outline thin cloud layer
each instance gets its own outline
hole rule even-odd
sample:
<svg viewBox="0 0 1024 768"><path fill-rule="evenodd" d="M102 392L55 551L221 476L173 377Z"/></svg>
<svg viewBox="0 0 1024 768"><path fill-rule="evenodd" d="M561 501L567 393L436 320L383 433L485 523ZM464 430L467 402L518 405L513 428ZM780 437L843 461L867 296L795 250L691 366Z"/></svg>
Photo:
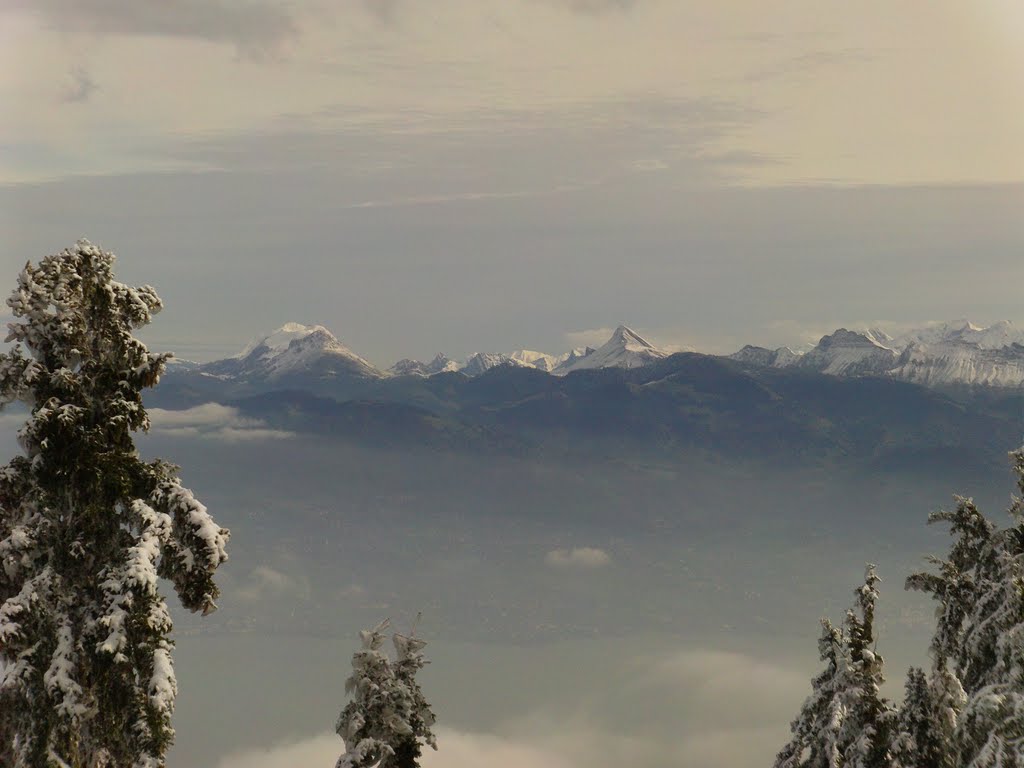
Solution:
<svg viewBox="0 0 1024 768"><path fill-rule="evenodd" d="M302 598L309 597L310 587L307 580L303 577L296 577L266 565L260 565L251 570L242 584L236 587L232 592L232 596L245 603L256 603L269 599L291 596Z"/></svg>
<svg viewBox="0 0 1024 768"><path fill-rule="evenodd" d="M545 557L545 562L550 566L560 568L596 568L608 565L611 561L610 555L602 549L591 547L575 547L573 548L562 548L549 551Z"/></svg>
<svg viewBox="0 0 1024 768"><path fill-rule="evenodd" d="M79 172L106 173L154 167L130 139L162 156L212 133L235 139L274 132L290 122L331 132L339 111L354 110L363 124L382 121L396 134L408 136L422 129L423 120L439 118L448 132L472 122L499 143L508 127L500 114L508 110L541 111L573 105L596 107L632 97L655 105L684 101L717 101L745 114L739 125L700 151L702 156L754 160L734 169L740 183L927 183L1020 181L1024 114L1018 107L1020 56L1012 31L1024 23L1020 10L940 1L925 16L899 4L870 9L858 4L838 7L825 25L811 0L797 1L778 14L764 14L758 2L715 5L624 0L538 0L510 3L499 0L365 0L331 5L308 0L285 4L236 0L40 0L5 0L0 41L10 64L0 76L0 98L20 105L5 127L5 143L15 155L0 172L9 182ZM95 111L71 116L47 95L58 78L84 60L104 87ZM958 50L955 59L925 56L912 41L930 39L930 51ZM66 160L43 172L39 146ZM563 145L567 152L587 137L586 129ZM219 42L250 55L239 57ZM112 131L122 139L107 147ZM671 164L656 156L655 167Z"/></svg>
<svg viewBox="0 0 1024 768"><path fill-rule="evenodd" d="M29 10L44 17L48 25L67 33L83 33L102 37L124 35L188 38L217 42L229 42L250 53L275 49L297 33L296 21L285 6L269 2L247 2L236 0L38 0L30 3L7 2L7 6Z"/></svg>
<svg viewBox="0 0 1024 768"><path fill-rule="evenodd" d="M151 432L170 436L202 438L233 442L275 439L286 439L294 437L294 433L269 428L261 421L242 417L237 408L214 403L209 403L182 410L169 410L154 408L148 410L151 423Z"/></svg>

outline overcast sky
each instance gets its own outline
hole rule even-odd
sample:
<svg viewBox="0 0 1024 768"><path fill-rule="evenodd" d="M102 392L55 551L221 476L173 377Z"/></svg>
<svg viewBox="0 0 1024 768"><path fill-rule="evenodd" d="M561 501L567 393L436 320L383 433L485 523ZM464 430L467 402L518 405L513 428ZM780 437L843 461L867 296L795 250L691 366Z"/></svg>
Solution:
<svg viewBox="0 0 1024 768"><path fill-rule="evenodd" d="M1024 9L1019 0L941 0L925 3L728 0L302 0L276 4L235 0L0 0L0 267L11 285L18 267L85 236L118 254L122 279L155 284L168 305L148 338L192 357L207 358L236 350L250 337L292 320L324 324L371 361L529 347L555 352L624 321L664 343L728 352L744 343L795 344L844 324L887 323L898 326L951 318L1024 321L1020 292L1024 271Z"/></svg>

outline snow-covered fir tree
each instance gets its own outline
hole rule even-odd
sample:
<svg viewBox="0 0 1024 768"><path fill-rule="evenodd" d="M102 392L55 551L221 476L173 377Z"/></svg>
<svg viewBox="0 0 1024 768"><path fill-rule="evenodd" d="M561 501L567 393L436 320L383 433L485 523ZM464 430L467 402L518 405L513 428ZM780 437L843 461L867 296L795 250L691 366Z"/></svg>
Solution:
<svg viewBox="0 0 1024 768"><path fill-rule="evenodd" d="M948 747L950 732L947 722L943 722L940 698L933 693L933 687L923 670L912 667L908 672L905 688L905 698L900 708L890 751L893 758L892 768L953 768Z"/></svg>
<svg viewBox="0 0 1024 768"><path fill-rule="evenodd" d="M423 744L437 748L432 728L435 719L416 679L417 673L428 663L422 652L425 642L413 635L392 634L396 655L392 658L382 650L390 623L386 619L374 628L360 633L362 648L354 654L352 661L353 672L346 682L346 692L353 697L340 714L336 729L345 743L345 751L337 761L336 768L418 768Z"/></svg>
<svg viewBox="0 0 1024 768"><path fill-rule="evenodd" d="M868 566L864 584L855 591L856 605L848 611L842 628L838 628L826 619L822 620L823 631L819 643L820 658L826 665L824 670L812 680L812 692L791 726L792 738L777 755L774 768L890 768L889 746L896 713L889 703L881 697L883 659L874 649L874 613L879 579L873 566Z"/></svg>
<svg viewBox="0 0 1024 768"><path fill-rule="evenodd" d="M0 710L17 768L159 768L173 737L171 720L177 690L172 661L171 619L157 579L169 579L185 609L205 613L214 610L218 591L212 575L226 559L227 531L214 523L204 506L178 480L176 467L161 460L143 462L134 447L132 433L149 427L140 391L156 384L170 354L153 354L132 334L162 307L152 287L133 288L113 280L114 256L82 240L67 250L24 268L8 304L14 317L7 340L15 346L0 357L0 398L4 404L21 400L31 412L18 437L24 452L0 471Z"/></svg>
<svg viewBox="0 0 1024 768"><path fill-rule="evenodd" d="M964 768L1024 768L1024 502L1014 496L1009 510L1013 525L1001 530L984 518L970 499L959 498L955 511L935 513L930 520L949 522L956 540L947 560L931 559L939 572L916 574L908 579L907 587L930 593L938 602L938 622L931 649L938 669L944 673L947 687L952 692L946 716L953 722L950 738L951 763ZM1024 496L1024 449L1011 453L1020 491Z"/></svg>

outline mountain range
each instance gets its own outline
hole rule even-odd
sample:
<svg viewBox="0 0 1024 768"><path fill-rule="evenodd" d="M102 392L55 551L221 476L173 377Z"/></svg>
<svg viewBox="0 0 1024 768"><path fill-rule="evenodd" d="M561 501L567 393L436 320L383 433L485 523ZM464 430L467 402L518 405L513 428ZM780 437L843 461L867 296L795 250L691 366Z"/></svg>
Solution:
<svg viewBox="0 0 1024 768"><path fill-rule="evenodd" d="M405 360L388 371L378 369L339 342L323 327L288 324L229 358L209 363L172 365L146 404L176 410L214 401L236 407L243 416L279 430L346 440L384 448L464 451L481 454L573 455L617 461L653 458L674 461L685 455L813 465L843 463L882 468L979 466L1003 468L1006 451L1020 443L1024 422L1024 348L1010 327L982 329L964 324L895 339L877 331L836 330L805 353L747 347L730 357L660 350L626 327L619 327L605 345L553 357L523 350L500 355L474 355L459 363L440 355L428 364Z"/></svg>
<svg viewBox="0 0 1024 768"><path fill-rule="evenodd" d="M524 349L503 353L478 352L459 362L439 353L430 363L405 358L386 370L379 369L344 345L326 327L289 323L266 336L258 338L233 357L204 364L186 364L184 368L246 388L308 383L312 379L341 384L342 380L367 381L406 376L428 377L455 371L472 378L498 366L529 368L560 376L577 371L610 368L639 368L669 357L671 352L655 346L630 328L620 325L600 348L582 347L557 355ZM787 347L772 349L748 345L728 358L752 367L789 368L838 376L878 376L913 382L936 388L965 387L1024 388L1024 334L1005 321L983 328L965 321L932 325L893 337L878 329L850 330L843 328L822 337L815 346L801 353Z"/></svg>
<svg viewBox="0 0 1024 768"><path fill-rule="evenodd" d="M823 337L809 352L799 354L786 347L774 350L751 346L745 347L730 357L750 364L782 368L793 367L838 376L880 376L909 381L936 388L983 387L1018 389L1024 387L1024 334L1005 321L986 327L978 327L966 321L962 323L943 323L911 331L895 338L879 330L854 331L842 329Z"/></svg>

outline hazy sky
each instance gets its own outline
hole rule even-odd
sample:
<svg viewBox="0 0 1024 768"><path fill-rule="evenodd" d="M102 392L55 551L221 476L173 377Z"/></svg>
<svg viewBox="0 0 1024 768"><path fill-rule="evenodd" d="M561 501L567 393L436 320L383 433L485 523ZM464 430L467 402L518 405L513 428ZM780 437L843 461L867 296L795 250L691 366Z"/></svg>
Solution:
<svg viewBox="0 0 1024 768"><path fill-rule="evenodd" d="M0 267L12 283L16 268L85 236L119 254L122 278L156 284L169 306L148 337L194 357L218 356L289 320L324 323L369 360L386 365L400 357L528 347L557 351L623 321L665 342L727 352L743 343L793 344L842 324L887 322L898 325L961 317L1024 322L1019 295L1024 259L1024 6L1017 0L858 3L652 0L305 0L277 4L231 0L0 0Z"/></svg>

